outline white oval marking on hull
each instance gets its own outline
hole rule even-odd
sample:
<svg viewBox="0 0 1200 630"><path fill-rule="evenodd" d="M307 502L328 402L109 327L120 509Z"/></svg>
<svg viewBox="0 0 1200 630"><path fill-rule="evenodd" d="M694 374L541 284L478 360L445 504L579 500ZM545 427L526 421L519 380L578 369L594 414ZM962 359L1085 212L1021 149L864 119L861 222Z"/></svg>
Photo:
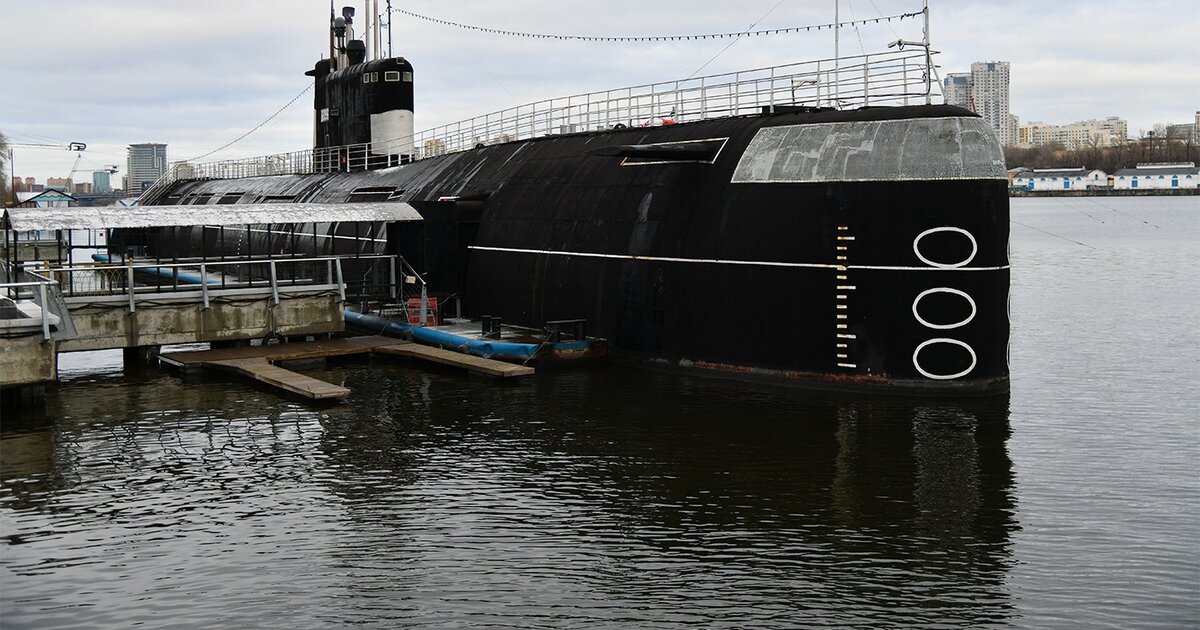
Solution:
<svg viewBox="0 0 1200 630"><path fill-rule="evenodd" d="M959 378L968 374L974 369L977 363L977 356L973 349L966 343L958 340L947 338L933 338L918 345L913 354L913 363L916 370L924 376L931 379L940 380L950 380ZM944 343L959 346L967 350L971 358L971 364L964 370L954 374L948 374L942 375L930 373L921 366L919 360L919 355L922 349L928 346L937 343Z"/></svg>
<svg viewBox="0 0 1200 630"><path fill-rule="evenodd" d="M954 269L962 267L971 262L978 252L978 245L976 240L971 233L963 229L955 227L946 226L929 229L919 234L913 241L913 249L916 256L923 262L931 266L944 269ZM923 238L929 235L938 232L951 232L960 233L964 235L969 239L972 249L970 254L964 260L954 263L942 263L931 260L922 254L920 247L920 243Z"/></svg>
<svg viewBox="0 0 1200 630"><path fill-rule="evenodd" d="M977 306L973 299L965 292L955 289L947 287L937 287L921 292L914 300L912 306L912 312L917 321L929 328L943 330L957 328L963 326L972 321L977 313ZM964 319L958 322L947 324L935 324L924 319L918 312L918 305L923 298L934 293L947 293L960 296L968 302L971 310L970 314Z"/></svg>

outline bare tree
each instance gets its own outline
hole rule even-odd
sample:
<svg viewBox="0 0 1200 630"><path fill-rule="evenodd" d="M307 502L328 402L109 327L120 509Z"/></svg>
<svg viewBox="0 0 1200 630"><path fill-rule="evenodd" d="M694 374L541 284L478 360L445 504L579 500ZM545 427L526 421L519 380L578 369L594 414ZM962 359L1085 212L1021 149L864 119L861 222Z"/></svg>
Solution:
<svg viewBox="0 0 1200 630"><path fill-rule="evenodd" d="M6 206L16 203L15 191L12 187L12 179L15 175L10 171L11 161L11 151L6 138L2 131L0 131L0 203Z"/></svg>

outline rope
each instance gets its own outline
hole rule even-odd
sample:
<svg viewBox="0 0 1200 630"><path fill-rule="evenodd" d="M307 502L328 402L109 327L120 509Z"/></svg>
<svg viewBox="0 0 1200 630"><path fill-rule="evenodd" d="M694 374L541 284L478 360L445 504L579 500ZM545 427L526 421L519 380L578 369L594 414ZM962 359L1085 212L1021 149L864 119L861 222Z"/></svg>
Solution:
<svg viewBox="0 0 1200 630"><path fill-rule="evenodd" d="M570 40L596 42L638 42L671 41L735 38L754 36L762 36L804 32L815 30L831 29L841 26L853 26L907 19L922 15L922 12L912 12L866 19L814 25L758 30L718 33L679 35L641 36L591 36L521 32L470 25L426 16L401 9L393 9L393 11L411 17L448 26L500 35L540 39Z"/></svg>
<svg viewBox="0 0 1200 630"><path fill-rule="evenodd" d="M741 35L739 35L701 66L694 71L687 79L693 78L740 40ZM779 2L775 5L756 21L749 25L748 29L753 29L760 22L776 9L783 4L784 0L779 0ZM674 115L672 111L672 116Z"/></svg>
<svg viewBox="0 0 1200 630"><path fill-rule="evenodd" d="M311 82L299 93L285 105L267 118L234 140L222 146L207 153L185 160L189 162L201 159L223 150L241 141L271 121L296 102L302 96L314 87L315 82Z"/></svg>

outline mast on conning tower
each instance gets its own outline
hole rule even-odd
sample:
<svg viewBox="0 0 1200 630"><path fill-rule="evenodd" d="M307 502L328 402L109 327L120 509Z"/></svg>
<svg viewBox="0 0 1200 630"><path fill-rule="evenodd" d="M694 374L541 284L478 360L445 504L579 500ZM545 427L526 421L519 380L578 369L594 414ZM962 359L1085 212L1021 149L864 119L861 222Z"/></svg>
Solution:
<svg viewBox="0 0 1200 630"><path fill-rule="evenodd" d="M388 18L387 22L388 36L388 56L389 58L393 56L392 41L392 13L391 0L387 0L387 12Z"/></svg>
<svg viewBox="0 0 1200 630"><path fill-rule="evenodd" d="M413 68L406 59L369 54L380 49L379 23L370 19L372 0L368 0L368 22L359 32L369 37L374 33L374 47L355 37L354 22L355 8L344 6L340 15L330 12L330 58L320 60L305 74L314 78L314 158L328 170L356 170L388 167L411 160L414 153L413 114Z"/></svg>

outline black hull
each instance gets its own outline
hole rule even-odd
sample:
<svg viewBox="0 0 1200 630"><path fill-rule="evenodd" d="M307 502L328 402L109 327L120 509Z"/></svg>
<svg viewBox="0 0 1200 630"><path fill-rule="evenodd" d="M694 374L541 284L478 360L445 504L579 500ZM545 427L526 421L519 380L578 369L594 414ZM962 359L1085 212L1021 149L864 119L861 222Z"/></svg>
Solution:
<svg viewBox="0 0 1200 630"><path fill-rule="evenodd" d="M607 338L612 349L691 367L788 378L823 387L850 387L925 393L989 393L1008 389L1008 196L996 140L976 133L976 117L953 107L925 106L739 117L676 125L567 135L489 146L380 171L180 182L162 202L183 205L197 199L253 203L269 198L328 203L354 201L373 189L415 206L425 218L420 259L432 285L445 293L461 292L467 315L500 315L506 322L538 327L548 320L586 318L589 334ZM200 255L198 231L181 229L160 236L175 255ZM342 242L341 251L383 250L384 228L374 228L375 242L319 239L299 246L329 252L328 242ZM820 159L805 144L816 133L829 133ZM259 251L278 251L278 243L261 242ZM401 253L413 260L412 237Z"/></svg>

